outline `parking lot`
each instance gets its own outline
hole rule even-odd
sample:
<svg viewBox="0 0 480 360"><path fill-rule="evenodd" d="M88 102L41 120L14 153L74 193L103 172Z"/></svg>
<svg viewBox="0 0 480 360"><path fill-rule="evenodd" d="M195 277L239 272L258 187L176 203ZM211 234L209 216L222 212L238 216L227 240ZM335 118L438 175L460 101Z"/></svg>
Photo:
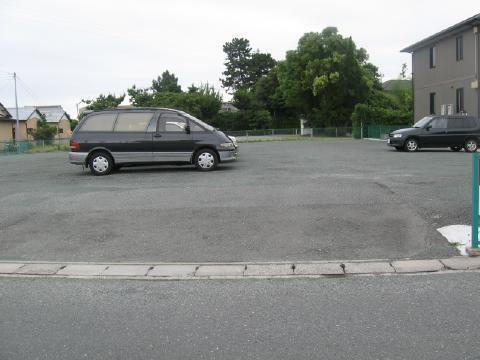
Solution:
<svg viewBox="0 0 480 360"><path fill-rule="evenodd" d="M218 171L207 173L196 172L192 167L159 166L123 169L107 177L94 177L80 167L68 164L66 152L0 157L0 260L178 262L281 261L298 260L424 258L454 255L455 251L435 229L445 225L470 223L470 155L439 150L423 151L411 154L392 150L382 142L345 140L265 142L241 144L239 161L222 165Z"/></svg>

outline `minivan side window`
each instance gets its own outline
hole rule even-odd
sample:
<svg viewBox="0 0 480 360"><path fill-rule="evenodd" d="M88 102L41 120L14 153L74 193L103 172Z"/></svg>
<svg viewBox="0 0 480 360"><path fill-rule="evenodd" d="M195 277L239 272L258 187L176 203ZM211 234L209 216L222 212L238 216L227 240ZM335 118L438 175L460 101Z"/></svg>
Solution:
<svg viewBox="0 0 480 360"><path fill-rule="evenodd" d="M192 132L205 132L205 129L204 129L199 125L194 122L195 121L190 120L189 123L191 131Z"/></svg>
<svg viewBox="0 0 480 360"><path fill-rule="evenodd" d="M145 132L153 116L153 112L125 112L119 114L116 123L114 131L117 132Z"/></svg>
<svg viewBox="0 0 480 360"><path fill-rule="evenodd" d="M187 123L186 119L174 113L164 113L160 118L159 127L159 131L163 132L185 132L186 126L187 128Z"/></svg>
<svg viewBox="0 0 480 360"><path fill-rule="evenodd" d="M117 113L109 113L105 114L98 114L89 116L84 122L79 130L80 132L95 131L112 131L116 117Z"/></svg>
<svg viewBox="0 0 480 360"><path fill-rule="evenodd" d="M432 129L443 129L447 128L447 119L445 118L437 118L433 120L432 120L429 125L430 125Z"/></svg>

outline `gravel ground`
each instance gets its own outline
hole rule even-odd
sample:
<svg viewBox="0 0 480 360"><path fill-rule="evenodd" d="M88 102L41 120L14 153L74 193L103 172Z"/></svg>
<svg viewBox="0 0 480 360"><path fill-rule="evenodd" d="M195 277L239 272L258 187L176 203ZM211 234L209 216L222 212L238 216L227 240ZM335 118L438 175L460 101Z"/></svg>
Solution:
<svg viewBox="0 0 480 360"><path fill-rule="evenodd" d="M216 172L200 173L189 167L161 166L123 169L107 177L94 177L80 167L68 163L66 153L54 153L0 157L0 260L80 261L121 261L144 262L167 261L203 262L210 261L252 261L399 258L427 258L453 255L455 251L436 230L439 226L469 223L471 195L469 154L444 151L422 151L414 154L398 152L389 148L382 142L344 140L296 141L241 144L238 162L223 165Z"/></svg>

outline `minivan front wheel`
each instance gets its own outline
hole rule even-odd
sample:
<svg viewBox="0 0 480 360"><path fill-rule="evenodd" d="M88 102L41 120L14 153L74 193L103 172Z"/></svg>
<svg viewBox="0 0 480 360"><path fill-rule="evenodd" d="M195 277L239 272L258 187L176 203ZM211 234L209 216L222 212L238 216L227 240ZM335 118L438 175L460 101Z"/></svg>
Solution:
<svg viewBox="0 0 480 360"><path fill-rule="evenodd" d="M465 142L465 146L464 147L466 152L476 152L478 148L478 142L474 139L469 139Z"/></svg>
<svg viewBox="0 0 480 360"><path fill-rule="evenodd" d="M418 143L415 139L411 138L406 140L404 147L405 149L405 150L410 152L414 152L418 150Z"/></svg>
<svg viewBox="0 0 480 360"><path fill-rule="evenodd" d="M217 155L213 150L207 149L202 149L196 153L195 160L195 165L198 170L203 171L209 171L213 170L217 167L218 163L218 159Z"/></svg>
<svg viewBox="0 0 480 360"><path fill-rule="evenodd" d="M112 171L114 167L113 160L108 153L101 151L103 152L96 152L90 156L89 161L89 168L92 174L96 176L100 176L107 175Z"/></svg>

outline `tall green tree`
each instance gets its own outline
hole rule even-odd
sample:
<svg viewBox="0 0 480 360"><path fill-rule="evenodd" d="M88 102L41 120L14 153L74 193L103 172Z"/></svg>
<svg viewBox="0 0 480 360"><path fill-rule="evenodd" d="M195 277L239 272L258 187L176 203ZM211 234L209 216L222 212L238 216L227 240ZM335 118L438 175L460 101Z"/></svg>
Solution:
<svg viewBox="0 0 480 360"><path fill-rule="evenodd" d="M242 38L235 38L223 45L223 50L226 56L225 63L225 71L221 74L224 76L221 80L222 85L228 92L232 94L241 89L252 89L260 78L265 75L277 64L270 54L266 53L260 53L259 51L253 52L248 39Z"/></svg>
<svg viewBox="0 0 480 360"><path fill-rule="evenodd" d="M178 79L173 72L172 74L167 70L162 73L162 74L152 81L152 85L151 87L153 91L160 92L173 92L178 93L182 92L181 87L178 83Z"/></svg>
<svg viewBox="0 0 480 360"><path fill-rule="evenodd" d="M346 38L339 34L337 29L333 27L325 28L321 33L306 33L299 40L297 49L287 52L286 59L279 64L278 77L281 89L285 98L286 105L307 118L314 127L330 126L349 126L351 122L351 115L356 104L366 100L372 88L380 86L379 75L377 70L373 65L368 63L368 55L364 49L358 49L350 37Z"/></svg>

